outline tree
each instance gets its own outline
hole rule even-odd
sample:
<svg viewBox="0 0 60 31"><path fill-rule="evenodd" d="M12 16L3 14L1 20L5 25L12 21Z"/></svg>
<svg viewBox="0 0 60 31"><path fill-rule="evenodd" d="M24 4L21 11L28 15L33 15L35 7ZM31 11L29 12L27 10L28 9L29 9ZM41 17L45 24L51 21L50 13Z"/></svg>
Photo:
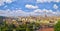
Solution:
<svg viewBox="0 0 60 31"><path fill-rule="evenodd" d="M58 20L58 21L54 27L54 31L60 31L60 20Z"/></svg>

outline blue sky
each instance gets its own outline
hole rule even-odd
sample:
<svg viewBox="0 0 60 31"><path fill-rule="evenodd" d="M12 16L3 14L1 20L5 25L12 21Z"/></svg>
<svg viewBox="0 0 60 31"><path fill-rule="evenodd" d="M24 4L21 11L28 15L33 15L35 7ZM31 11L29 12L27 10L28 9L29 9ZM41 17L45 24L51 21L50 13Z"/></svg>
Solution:
<svg viewBox="0 0 60 31"><path fill-rule="evenodd" d="M43 16L45 12L50 15L59 15L60 9L60 0L0 0L0 16L18 16L25 15L23 16L30 15L42 15L43 13Z"/></svg>

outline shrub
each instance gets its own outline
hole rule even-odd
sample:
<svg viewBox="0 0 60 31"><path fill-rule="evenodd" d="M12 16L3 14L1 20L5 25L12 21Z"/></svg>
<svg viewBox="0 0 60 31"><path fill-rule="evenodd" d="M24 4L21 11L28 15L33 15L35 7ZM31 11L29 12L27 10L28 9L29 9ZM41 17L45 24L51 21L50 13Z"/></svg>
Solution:
<svg viewBox="0 0 60 31"><path fill-rule="evenodd" d="M39 24L37 23L29 23L20 25L17 27L13 24L6 24L6 22L3 22L0 26L0 30L3 31L11 31L15 30L18 31L34 31L38 26L39 28Z"/></svg>
<svg viewBox="0 0 60 31"><path fill-rule="evenodd" d="M58 20L58 21L54 26L54 31L60 31L60 20Z"/></svg>

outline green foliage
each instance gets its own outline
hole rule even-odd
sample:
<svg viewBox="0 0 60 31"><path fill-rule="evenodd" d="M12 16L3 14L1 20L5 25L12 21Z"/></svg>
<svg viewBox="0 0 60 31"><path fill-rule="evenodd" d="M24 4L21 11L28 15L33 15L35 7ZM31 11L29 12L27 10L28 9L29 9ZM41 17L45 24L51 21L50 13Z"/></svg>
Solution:
<svg viewBox="0 0 60 31"><path fill-rule="evenodd" d="M37 23L31 23L27 24L29 23L20 25L17 27L13 24L7 24L4 22L3 22L0 27L0 31L14 31L12 30L21 31L34 31L33 26L34 25L36 26L34 27L39 27L39 24Z"/></svg>
<svg viewBox="0 0 60 31"><path fill-rule="evenodd" d="M58 21L54 27L54 31L60 31L60 20L58 20Z"/></svg>

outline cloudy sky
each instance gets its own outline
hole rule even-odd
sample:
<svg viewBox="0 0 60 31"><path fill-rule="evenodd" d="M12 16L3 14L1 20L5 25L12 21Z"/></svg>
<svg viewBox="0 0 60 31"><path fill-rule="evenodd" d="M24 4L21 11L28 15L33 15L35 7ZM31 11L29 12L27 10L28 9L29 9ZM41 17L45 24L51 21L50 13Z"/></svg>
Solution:
<svg viewBox="0 0 60 31"><path fill-rule="evenodd" d="M35 15L44 15L46 13L48 15L60 15L60 0L0 0L0 16L22 16Z"/></svg>

